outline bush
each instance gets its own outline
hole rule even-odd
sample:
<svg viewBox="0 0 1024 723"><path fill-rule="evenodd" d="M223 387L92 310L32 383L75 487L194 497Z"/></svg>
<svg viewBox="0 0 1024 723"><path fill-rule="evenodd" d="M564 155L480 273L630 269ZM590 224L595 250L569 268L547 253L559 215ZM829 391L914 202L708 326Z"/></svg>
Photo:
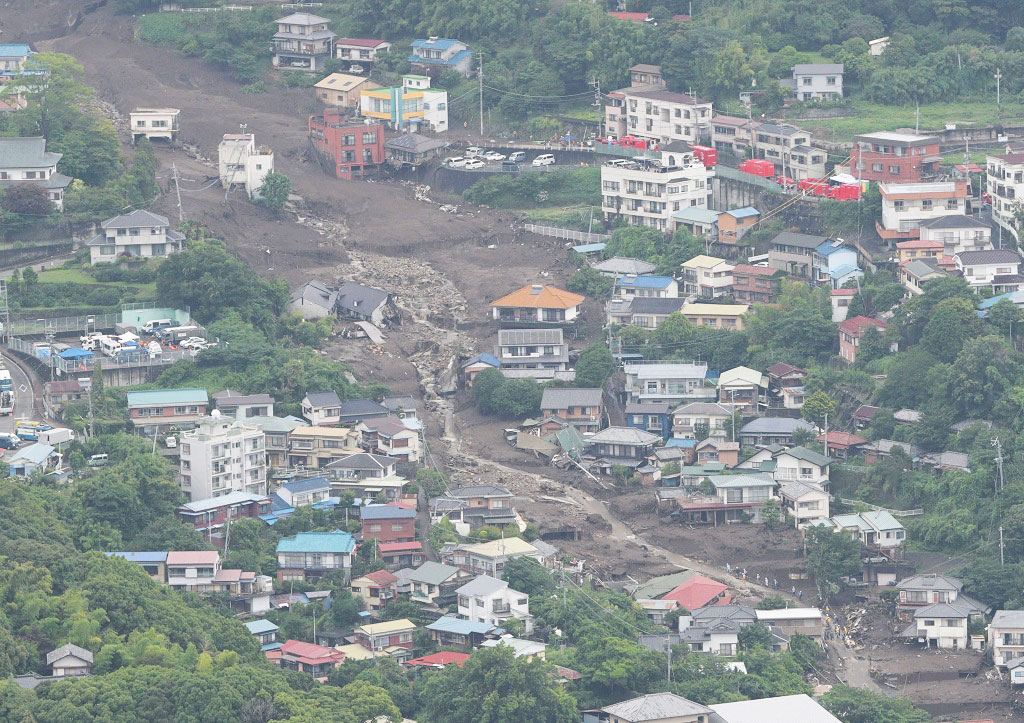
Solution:
<svg viewBox="0 0 1024 723"><path fill-rule="evenodd" d="M580 170L563 170L551 172L541 172L525 171L489 177L477 182L463 192L464 198L471 203L499 208L531 208L545 206L563 206L577 204L600 205L600 168L585 168Z"/></svg>

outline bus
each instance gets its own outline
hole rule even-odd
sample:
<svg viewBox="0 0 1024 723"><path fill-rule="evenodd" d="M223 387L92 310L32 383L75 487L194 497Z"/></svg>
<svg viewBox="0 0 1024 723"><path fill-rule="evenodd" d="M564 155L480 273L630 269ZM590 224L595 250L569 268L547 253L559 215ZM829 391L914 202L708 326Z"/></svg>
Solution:
<svg viewBox="0 0 1024 723"><path fill-rule="evenodd" d="M5 368L0 368L0 391L9 390L13 390L13 381L9 370Z"/></svg>

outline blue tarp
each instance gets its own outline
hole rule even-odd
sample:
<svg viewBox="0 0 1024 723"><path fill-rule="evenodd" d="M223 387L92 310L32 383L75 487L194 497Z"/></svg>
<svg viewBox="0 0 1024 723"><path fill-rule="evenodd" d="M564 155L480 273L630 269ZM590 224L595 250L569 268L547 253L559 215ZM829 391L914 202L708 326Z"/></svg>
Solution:
<svg viewBox="0 0 1024 723"><path fill-rule="evenodd" d="M59 353L58 356L63 359L79 359L91 357L95 355L94 352L78 348L70 348Z"/></svg>

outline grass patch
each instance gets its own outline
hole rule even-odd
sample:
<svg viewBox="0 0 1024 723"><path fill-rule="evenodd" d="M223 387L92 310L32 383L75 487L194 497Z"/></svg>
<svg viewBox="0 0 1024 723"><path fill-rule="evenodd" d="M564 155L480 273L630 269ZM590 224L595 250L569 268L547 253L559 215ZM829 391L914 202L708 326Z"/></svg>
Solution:
<svg viewBox="0 0 1024 723"><path fill-rule="evenodd" d="M67 283L96 284L100 283L91 276L80 269L68 268L60 268L42 271L38 273L40 283Z"/></svg>
<svg viewBox="0 0 1024 723"><path fill-rule="evenodd" d="M891 106L858 101L852 101L853 115L837 118L800 120L790 119L793 123L807 129L827 130L838 141L847 140L857 134L877 131L894 130L900 128L915 128L916 110L914 106ZM1001 118L994 102L976 101L924 104L920 106L920 126L922 133L931 130L942 130L947 123L962 125L984 125L1024 118L1024 104L1013 102L1003 103Z"/></svg>
<svg viewBox="0 0 1024 723"><path fill-rule="evenodd" d="M589 167L576 170L563 170L550 172L526 171L513 174L491 176L475 183L463 193L464 198L471 203L506 209L528 209L562 207L576 205L600 205L600 168Z"/></svg>
<svg viewBox="0 0 1024 723"><path fill-rule="evenodd" d="M593 224L590 223L590 208L580 208L568 210L560 207L548 208L530 209L524 212L524 216L529 222L584 231L590 230L595 233L604 233L603 218L600 207L593 207Z"/></svg>

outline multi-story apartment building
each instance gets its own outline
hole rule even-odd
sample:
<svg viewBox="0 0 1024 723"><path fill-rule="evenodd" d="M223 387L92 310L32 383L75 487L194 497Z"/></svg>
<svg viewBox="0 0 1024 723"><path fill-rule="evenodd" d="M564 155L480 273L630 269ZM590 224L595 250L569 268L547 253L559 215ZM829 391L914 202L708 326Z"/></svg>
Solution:
<svg viewBox="0 0 1024 723"><path fill-rule="evenodd" d="M767 266L739 264L732 268L732 295L735 300L745 303L772 303L776 301L781 292L782 280L787 276L785 271Z"/></svg>
<svg viewBox="0 0 1024 723"><path fill-rule="evenodd" d="M986 156L987 176L986 187L991 200L992 220L1017 239L1016 214L1021 208L1024 201L1024 153L1007 153L999 156Z"/></svg>
<svg viewBox="0 0 1024 723"><path fill-rule="evenodd" d="M942 248L942 255L951 257L966 251L984 251L992 248L992 229L990 225L972 216L954 214L935 218L921 223L919 230L921 241L939 243Z"/></svg>
<svg viewBox="0 0 1024 723"><path fill-rule="evenodd" d="M366 451L375 454L394 458L401 462L418 462L421 455L421 444L419 433L405 425L401 419L395 416L382 418L366 419L357 425L356 429L360 434L360 445Z"/></svg>
<svg viewBox="0 0 1024 723"><path fill-rule="evenodd" d="M315 581L328 572L341 571L347 583L351 572L352 556L355 546L354 538L348 533L337 530L332 532L301 532L292 537L281 538L276 547L278 569L277 576L279 581L297 580L302 581Z"/></svg>
<svg viewBox="0 0 1024 723"><path fill-rule="evenodd" d="M332 462L362 451L359 445L360 435L356 430L346 428L302 426L294 428L289 435L288 465L292 467L303 467L316 470L324 468Z"/></svg>
<svg viewBox="0 0 1024 723"><path fill-rule="evenodd" d="M402 77L402 85L397 87L364 89L360 92L359 107L361 116L386 122L390 127L401 130L415 130L422 126L434 132L443 132L448 130L448 100L447 91L441 88L432 88L430 76L407 74Z"/></svg>
<svg viewBox="0 0 1024 723"><path fill-rule="evenodd" d="M925 183L878 183L882 199L882 219L876 222L876 231L885 240L891 242L920 238L920 224L930 220L951 215L966 215L967 189L965 182L946 181Z"/></svg>
<svg viewBox="0 0 1024 723"><path fill-rule="evenodd" d="M563 330L559 328L551 329L499 329L498 343L495 348L494 353L501 363L501 372L512 371L522 372L518 376L525 376L548 379L552 377L553 372L568 370L569 348L563 337Z"/></svg>
<svg viewBox="0 0 1024 723"><path fill-rule="evenodd" d="M129 420L137 433L150 436L170 427L192 426L207 413L209 402L206 389L170 389L168 390L132 391L126 394ZM195 497L200 500L205 497Z"/></svg>
<svg viewBox="0 0 1024 723"><path fill-rule="evenodd" d="M212 416L200 418L195 429L182 435L179 446L181 489L190 500L203 500L237 491L258 494L267 494L267 466L263 430L226 417Z"/></svg>
<svg viewBox="0 0 1024 723"><path fill-rule="evenodd" d="M87 242L90 252L90 263L94 265L98 263L114 263L120 257L124 256L140 258L162 258L182 250L185 239L183 234L170 228L168 218L139 208L125 215L113 217L101 223L102 232Z"/></svg>
<svg viewBox="0 0 1024 723"><path fill-rule="evenodd" d="M709 208L714 170L706 168L687 147L671 144L662 151L662 162L640 161L628 162L614 161L604 164L601 169L602 187L602 209L608 222L622 216L631 225L651 227L666 231L671 230L671 217L673 212L686 208Z"/></svg>
<svg viewBox="0 0 1024 723"><path fill-rule="evenodd" d="M334 40L336 36L329 28L329 20L309 13L294 13L274 21L279 28L272 38L272 63L275 68L286 69L300 69L310 71L320 71L334 53Z"/></svg>
<svg viewBox="0 0 1024 723"><path fill-rule="evenodd" d="M621 106L612 106L616 112L614 126L610 125L610 109L606 109L606 131L610 137L619 138L628 135L647 139L653 144L667 145L673 141L696 144L711 136L712 102L690 94L674 92L660 87L641 86L622 89L609 94L617 101L621 101Z"/></svg>
<svg viewBox="0 0 1024 723"><path fill-rule="evenodd" d="M733 265L723 259L706 255L699 255L682 263L682 271L684 282L684 293L688 296L694 296L704 299L717 299L730 294L733 282Z"/></svg>
<svg viewBox="0 0 1024 723"><path fill-rule="evenodd" d="M58 209L62 209L64 192L73 179L56 171L63 154L46 151L46 138L41 137L0 137L0 190L16 184L29 183L46 189L52 202Z"/></svg>
<svg viewBox="0 0 1024 723"><path fill-rule="evenodd" d="M258 196L258 192L266 176L274 170L274 156L272 150L264 146L256 146L254 134L242 133L238 134L225 134L218 147L219 176L223 187L242 186L250 197Z"/></svg>
<svg viewBox="0 0 1024 723"><path fill-rule="evenodd" d="M992 652L993 664L1000 667L1005 666L1010 661L1024 656L1024 611L1018 610L998 610L994 614L991 622L988 627L988 647Z"/></svg>
<svg viewBox="0 0 1024 723"><path fill-rule="evenodd" d="M890 131L861 134L854 137L850 163L850 174L862 180L911 183L921 181L926 176L937 172L941 160L939 138Z"/></svg>
<svg viewBox="0 0 1024 723"><path fill-rule="evenodd" d="M740 157L745 157L754 145L754 133L760 122L745 118L715 114L711 121L711 143L717 150L728 150Z"/></svg>
<svg viewBox="0 0 1024 723"><path fill-rule="evenodd" d="M795 179L821 178L826 175L827 154L825 150L812 147L810 143L810 133L792 125L761 123L754 131L754 157L770 161L775 165L775 174Z"/></svg>
<svg viewBox="0 0 1024 723"><path fill-rule="evenodd" d="M133 109L130 113L130 128L133 144L140 136L149 139L174 140L178 134L180 110L175 108L145 108L141 107Z"/></svg>
<svg viewBox="0 0 1024 723"><path fill-rule="evenodd" d="M784 271L791 276L804 280L810 281L817 278L816 268L821 265L816 253L817 248L827 241L826 237L788 232L782 232L772 240L768 256L769 267Z"/></svg>
<svg viewBox="0 0 1024 723"><path fill-rule="evenodd" d="M309 116L309 139L322 165L338 178L349 179L375 174L384 160L384 130L381 124L370 124L348 119L345 111L335 108L327 108L319 115Z"/></svg>

